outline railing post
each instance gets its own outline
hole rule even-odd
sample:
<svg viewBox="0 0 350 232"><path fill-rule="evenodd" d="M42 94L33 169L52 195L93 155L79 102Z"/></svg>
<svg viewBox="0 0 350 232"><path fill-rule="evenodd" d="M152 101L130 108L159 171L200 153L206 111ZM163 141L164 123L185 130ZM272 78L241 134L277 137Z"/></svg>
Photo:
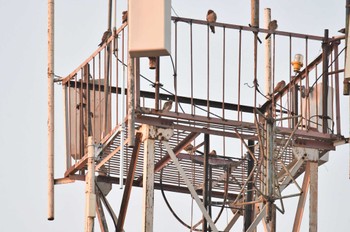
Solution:
<svg viewBox="0 0 350 232"><path fill-rule="evenodd" d="M328 40L330 39L328 37L329 33L327 28L324 33L324 40L322 44L323 54L323 58L322 56L323 62L323 69L322 86L323 90L322 92L323 98L322 96L323 101L322 104L322 131L323 133L327 133L328 129L328 118L327 120L328 112L328 100L327 102L328 96L328 72L329 58L328 60L329 52L329 44Z"/></svg>

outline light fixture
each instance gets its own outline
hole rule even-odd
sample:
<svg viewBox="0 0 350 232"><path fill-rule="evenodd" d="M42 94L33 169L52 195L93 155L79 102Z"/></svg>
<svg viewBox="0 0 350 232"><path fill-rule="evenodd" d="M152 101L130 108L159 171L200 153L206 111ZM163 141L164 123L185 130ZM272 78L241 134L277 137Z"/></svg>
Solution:
<svg viewBox="0 0 350 232"><path fill-rule="evenodd" d="M303 55L299 54L296 54L293 61L291 63L293 67L294 72L299 72L301 68L302 66L303 68Z"/></svg>

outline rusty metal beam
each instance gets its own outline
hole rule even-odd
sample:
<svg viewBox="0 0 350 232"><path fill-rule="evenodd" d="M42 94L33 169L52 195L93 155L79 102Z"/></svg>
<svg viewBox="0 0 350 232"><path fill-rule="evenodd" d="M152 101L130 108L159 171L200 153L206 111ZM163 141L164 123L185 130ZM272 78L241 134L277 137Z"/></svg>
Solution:
<svg viewBox="0 0 350 232"><path fill-rule="evenodd" d="M310 168L310 182L309 180L310 188L310 197L309 202L310 200L309 207L309 232L317 232L318 224L318 162L316 161L317 162L311 161L313 162L309 162Z"/></svg>
<svg viewBox="0 0 350 232"><path fill-rule="evenodd" d="M188 145L200 134L192 131L188 136L179 143L173 150L173 152L177 155ZM169 154L167 154L155 164L155 172L158 172L167 165L169 161L171 161ZM138 185L142 186L143 175L140 175L137 180L140 184Z"/></svg>
<svg viewBox="0 0 350 232"><path fill-rule="evenodd" d="M302 187L302 192L299 198L297 209L294 222L293 229L292 231L295 232L299 232L304 210L305 203L306 201L306 197L307 195L310 182L310 162L307 162L305 171L304 176Z"/></svg>
<svg viewBox="0 0 350 232"><path fill-rule="evenodd" d="M127 211L133 182L135 174L136 166L140 149L141 143L142 133L138 132L137 131L135 141L135 145L133 148L132 156L130 162L129 168L126 181L122 200L118 219L116 231L121 232L123 229Z"/></svg>
<svg viewBox="0 0 350 232"><path fill-rule="evenodd" d="M96 211L100 227L101 231L102 232L109 232L108 227L106 219L101 202L100 196L100 193L96 194Z"/></svg>
<svg viewBox="0 0 350 232"><path fill-rule="evenodd" d="M65 177L69 177L68 176L73 174L77 171L81 169L86 165L88 157L87 154L83 156L82 159L79 160L79 162L72 166L68 169L66 171L64 175Z"/></svg>
<svg viewBox="0 0 350 232"><path fill-rule="evenodd" d="M197 98L193 98L182 96L177 96L178 103L188 104L192 104L196 106L207 106L208 103L211 108L218 108L220 109L224 107L224 109L238 111L238 104L215 101L210 100L209 102L206 100ZM139 91L139 97L151 99L155 99L157 95L153 92L145 91ZM78 88L86 88L87 83L83 83L74 81L69 81L69 87L73 88L77 87ZM165 94L159 93L158 97L160 101L161 100L171 100L175 101L175 96L170 94ZM254 107L243 105L239 105L239 110L243 112L250 113L254 113ZM104 85L98 84L89 83L89 89L92 89L94 87L95 91L99 91L104 92ZM122 94L122 88L113 86L110 86L110 92L116 94ZM128 93L127 89L124 89L124 93L126 94Z"/></svg>
<svg viewBox="0 0 350 232"><path fill-rule="evenodd" d="M70 79L74 78L77 73L87 64L94 59L94 57L98 55L106 46L109 46L109 43L113 40L115 35L112 35L108 40L91 55L79 66L72 72L66 77L62 80L62 84L65 85L68 81L69 83ZM127 24L124 23L119 27L115 33L117 35L122 31L123 31Z"/></svg>
<svg viewBox="0 0 350 232"><path fill-rule="evenodd" d="M269 107L271 107L272 102L276 102L291 89L295 86L295 84L299 82L305 78L310 71L317 67L317 65L321 63L322 62L323 54L320 54L319 56L315 58L312 62L308 64L308 66L295 77L293 77L292 81L286 84L286 86L277 94L273 97L273 100L269 100L264 103L260 108L260 111L264 113ZM333 51L334 47L332 45L329 49L329 53ZM322 39L323 41L323 36Z"/></svg>

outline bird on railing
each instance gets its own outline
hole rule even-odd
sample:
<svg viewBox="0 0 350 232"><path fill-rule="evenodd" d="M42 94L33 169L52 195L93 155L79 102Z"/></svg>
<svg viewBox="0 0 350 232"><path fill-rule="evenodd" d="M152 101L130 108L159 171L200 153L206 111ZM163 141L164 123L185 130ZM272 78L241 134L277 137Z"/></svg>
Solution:
<svg viewBox="0 0 350 232"><path fill-rule="evenodd" d="M170 100L166 102L165 102L162 109L162 112L169 112L171 110L173 102L174 101Z"/></svg>
<svg viewBox="0 0 350 232"><path fill-rule="evenodd" d="M127 22L128 18L128 11L123 11L122 14L122 23L125 24L123 23Z"/></svg>
<svg viewBox="0 0 350 232"><path fill-rule="evenodd" d="M274 32L277 28L278 27L277 20L274 20L270 21L270 22L268 26L268 30L272 31ZM266 39L268 39L271 35L271 33L268 33L265 38Z"/></svg>
<svg viewBox="0 0 350 232"><path fill-rule="evenodd" d="M213 10L209 9L207 13L206 19L208 23L215 23L217 19L217 15L216 14ZM211 25L210 28L213 34L214 32L215 34L215 27Z"/></svg>
<svg viewBox="0 0 350 232"><path fill-rule="evenodd" d="M108 38L112 35L112 33L110 29L108 29L108 30L104 32L103 36L102 36L100 44L97 46L102 46L103 44L107 42Z"/></svg>
<svg viewBox="0 0 350 232"><path fill-rule="evenodd" d="M282 81L278 82L273 91L273 94L279 93L286 85L286 83L283 79Z"/></svg>

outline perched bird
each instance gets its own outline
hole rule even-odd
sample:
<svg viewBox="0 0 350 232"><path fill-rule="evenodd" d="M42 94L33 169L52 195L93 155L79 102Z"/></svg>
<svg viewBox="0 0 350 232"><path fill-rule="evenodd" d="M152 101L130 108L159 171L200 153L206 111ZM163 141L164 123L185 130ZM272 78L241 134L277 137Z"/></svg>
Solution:
<svg viewBox="0 0 350 232"><path fill-rule="evenodd" d="M341 29L337 31L343 34L347 33L346 32L346 29L344 28Z"/></svg>
<svg viewBox="0 0 350 232"><path fill-rule="evenodd" d="M278 82L273 91L273 94L280 92L285 86L286 84L284 80L283 80L279 82Z"/></svg>
<svg viewBox="0 0 350 232"><path fill-rule="evenodd" d="M123 23L127 22L128 18L128 11L123 11L122 14L122 23Z"/></svg>
<svg viewBox="0 0 350 232"><path fill-rule="evenodd" d="M192 144L189 144L183 149L190 154L194 153L193 152L194 147L193 146Z"/></svg>
<svg viewBox="0 0 350 232"><path fill-rule="evenodd" d="M212 150L209 154L209 156L216 156L217 155L216 150Z"/></svg>
<svg viewBox="0 0 350 232"><path fill-rule="evenodd" d="M173 102L174 101L170 100L164 103L162 111L165 112L169 112L171 110Z"/></svg>
<svg viewBox="0 0 350 232"><path fill-rule="evenodd" d="M157 63L157 57L148 57L149 59L149 69L156 69Z"/></svg>
<svg viewBox="0 0 350 232"><path fill-rule="evenodd" d="M277 28L278 27L277 20L274 20L270 21L270 22L268 26L268 30L272 31L274 32ZM271 35L271 33L268 33L265 38L266 39L268 39Z"/></svg>
<svg viewBox="0 0 350 232"><path fill-rule="evenodd" d="M208 23L215 23L217 19L217 15L216 14L213 10L209 9L207 13L206 19ZM213 34L214 32L215 34L215 28L214 26L210 26L210 28Z"/></svg>
<svg viewBox="0 0 350 232"><path fill-rule="evenodd" d="M103 36L102 36L100 44L97 46L102 46L106 41L107 43L108 38L112 35L112 33L110 29L108 29L108 30L104 32Z"/></svg>

